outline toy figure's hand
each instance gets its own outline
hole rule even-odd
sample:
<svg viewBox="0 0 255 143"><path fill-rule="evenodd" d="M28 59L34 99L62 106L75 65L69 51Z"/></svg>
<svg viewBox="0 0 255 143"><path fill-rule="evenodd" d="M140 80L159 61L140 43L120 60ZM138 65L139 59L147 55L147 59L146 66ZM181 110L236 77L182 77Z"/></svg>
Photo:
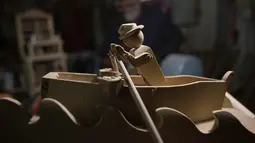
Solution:
<svg viewBox="0 0 255 143"><path fill-rule="evenodd" d="M112 43L110 46L111 46L111 50L116 56L121 58L121 60L123 60L127 62L128 62L127 59L127 57L131 55L128 51L127 53L122 46L115 44Z"/></svg>
<svg viewBox="0 0 255 143"><path fill-rule="evenodd" d="M124 55L128 54L128 52L126 52L122 46L115 44L112 43L110 46L111 46L111 50L116 54L119 56L126 56Z"/></svg>
<svg viewBox="0 0 255 143"><path fill-rule="evenodd" d="M133 66L138 67L136 66L140 66L149 62L153 57L152 55L148 53L144 53L136 57L135 57L131 54L128 52L126 52L122 46L115 44L111 44L111 51L113 52L119 57L126 62L130 62Z"/></svg>

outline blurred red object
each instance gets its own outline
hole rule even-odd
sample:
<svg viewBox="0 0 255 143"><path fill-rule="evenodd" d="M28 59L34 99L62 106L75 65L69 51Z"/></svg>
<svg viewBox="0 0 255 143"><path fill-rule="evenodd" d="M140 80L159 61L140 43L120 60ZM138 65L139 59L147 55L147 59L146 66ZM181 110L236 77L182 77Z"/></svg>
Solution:
<svg viewBox="0 0 255 143"><path fill-rule="evenodd" d="M34 115L38 112L40 105L40 104L42 100L41 96L40 96L38 97L37 97L35 101L32 105L32 115Z"/></svg>

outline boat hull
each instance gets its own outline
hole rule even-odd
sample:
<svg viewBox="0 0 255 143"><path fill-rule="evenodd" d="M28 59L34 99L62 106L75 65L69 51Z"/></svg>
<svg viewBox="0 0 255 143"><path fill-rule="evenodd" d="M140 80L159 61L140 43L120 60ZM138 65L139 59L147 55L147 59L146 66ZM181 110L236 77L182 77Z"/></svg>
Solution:
<svg viewBox="0 0 255 143"><path fill-rule="evenodd" d="M44 97L56 99L68 108L72 112L79 122L86 124L91 124L100 119L99 111L97 112L99 106L102 106L106 104L119 108L131 123L138 126L144 126L143 121L126 84L121 80L102 82L98 79L97 75L93 74L62 73L61 73L49 73L43 77L42 84L42 96ZM131 76L132 79L152 118L156 119L155 109L162 107L168 107L179 111L188 116L192 121L197 122L214 118L212 111L221 109L224 101L226 90L226 82L223 80L218 80L193 76L181 76L165 77L169 83L169 86L146 86L141 76Z"/></svg>

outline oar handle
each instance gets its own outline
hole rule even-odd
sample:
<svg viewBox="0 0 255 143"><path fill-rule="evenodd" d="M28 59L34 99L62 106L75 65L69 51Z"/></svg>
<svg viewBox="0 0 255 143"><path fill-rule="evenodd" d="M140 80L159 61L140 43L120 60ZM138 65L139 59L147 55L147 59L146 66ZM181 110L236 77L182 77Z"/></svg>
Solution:
<svg viewBox="0 0 255 143"><path fill-rule="evenodd" d="M141 115L147 126L149 131L151 134L153 138L156 143L163 143L163 141L154 123L149 114L149 113L146 108L135 86L124 64L121 60L117 59L117 63L121 72L126 80L132 96L139 110Z"/></svg>

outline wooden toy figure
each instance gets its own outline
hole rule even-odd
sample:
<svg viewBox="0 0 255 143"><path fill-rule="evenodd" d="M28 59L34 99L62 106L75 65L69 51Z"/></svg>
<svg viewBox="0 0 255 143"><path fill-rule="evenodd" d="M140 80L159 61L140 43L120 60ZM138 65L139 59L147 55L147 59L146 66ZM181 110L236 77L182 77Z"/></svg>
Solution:
<svg viewBox="0 0 255 143"><path fill-rule="evenodd" d="M146 83L153 86L164 86L168 85L168 84L155 56L153 52L149 46L143 45L142 44L144 40L144 36L141 30L142 30L144 26L142 25L137 25L134 23L129 23L125 24L122 24L119 29L118 32L120 34L119 39L122 40L126 47L129 48L129 52L125 51L123 47L119 45L113 44L111 44L111 50L121 57L125 62L129 63L136 68L139 74L144 78Z"/></svg>

